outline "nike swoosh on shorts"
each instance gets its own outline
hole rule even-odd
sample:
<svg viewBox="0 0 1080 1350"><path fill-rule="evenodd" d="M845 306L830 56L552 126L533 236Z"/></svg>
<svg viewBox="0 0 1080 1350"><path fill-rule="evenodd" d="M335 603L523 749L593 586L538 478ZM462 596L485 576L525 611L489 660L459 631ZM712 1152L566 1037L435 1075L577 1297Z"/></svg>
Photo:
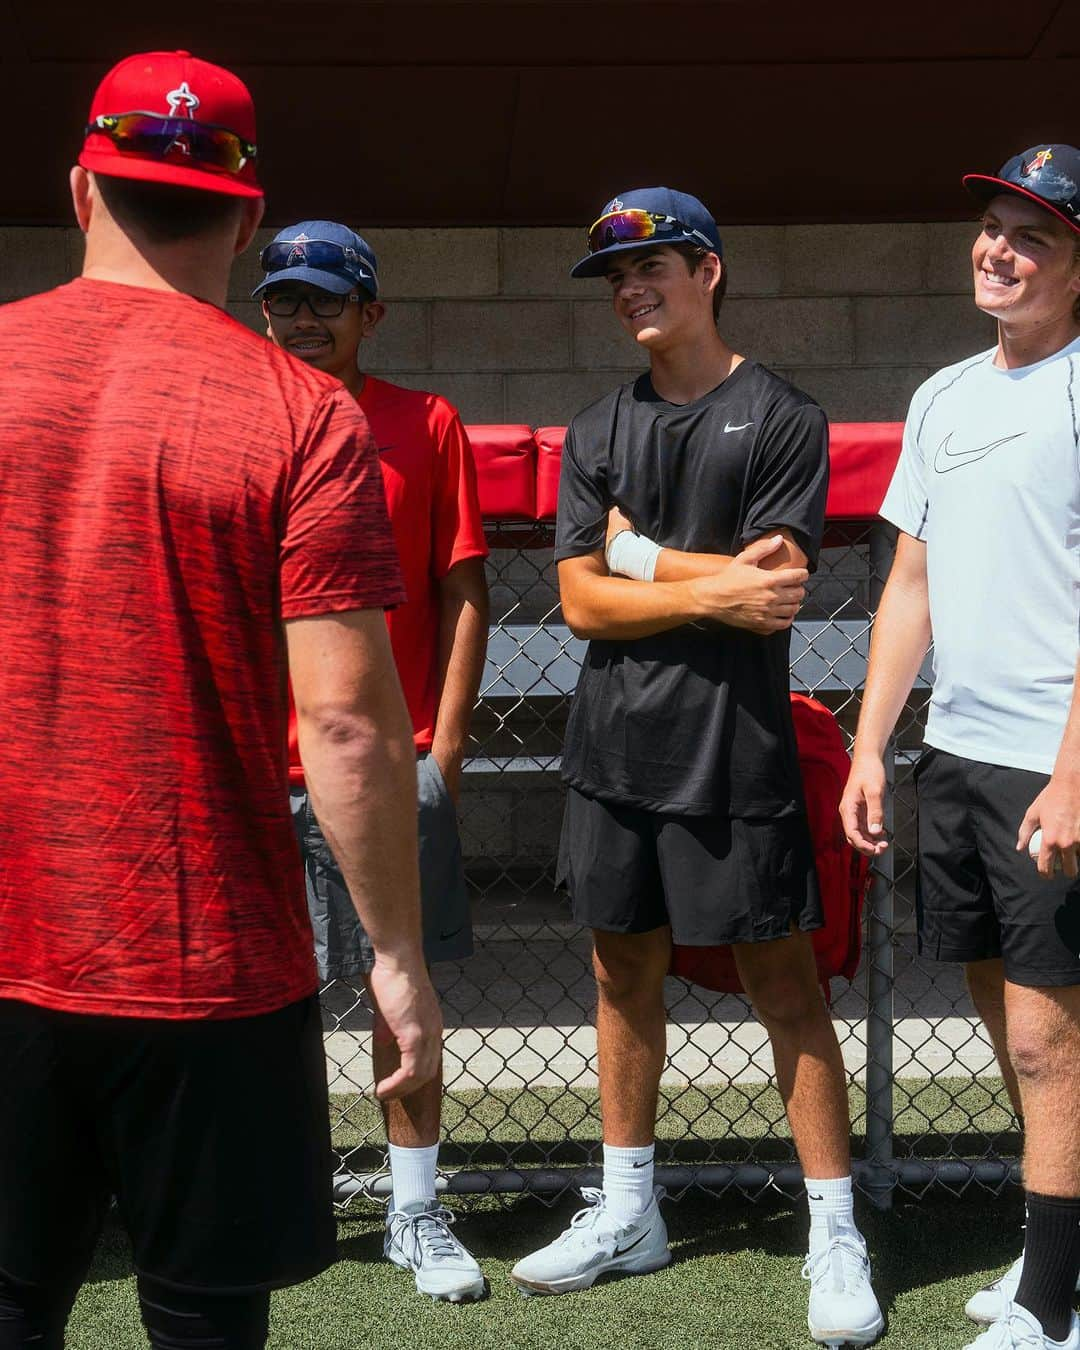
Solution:
<svg viewBox="0 0 1080 1350"><path fill-rule="evenodd" d="M942 441L935 454L934 467L937 473L942 474L983 459L995 449L1023 435L1025 433L1016 433L999 439L984 446L966 450L950 450L948 447L954 433L950 432Z"/></svg>

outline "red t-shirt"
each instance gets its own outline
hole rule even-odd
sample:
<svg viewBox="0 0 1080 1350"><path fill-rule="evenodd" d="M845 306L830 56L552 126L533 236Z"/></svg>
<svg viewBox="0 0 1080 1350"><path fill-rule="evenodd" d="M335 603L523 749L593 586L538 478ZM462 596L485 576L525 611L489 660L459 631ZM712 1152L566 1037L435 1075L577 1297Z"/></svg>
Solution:
<svg viewBox="0 0 1080 1350"><path fill-rule="evenodd" d="M271 1011L314 991L316 979L301 867L288 807L286 666L281 619L397 603L403 594L373 449L362 415L338 383L289 357L212 306L189 296L84 279L0 309L0 702L6 725L7 760L0 800L0 996L73 1012L175 1018L233 1017Z"/></svg>
<svg viewBox="0 0 1080 1350"><path fill-rule="evenodd" d="M417 751L429 750L432 743L439 695L439 592L436 582L464 559L488 556L477 494L475 466L465 430L455 409L439 395L408 389L367 375L358 402L378 447L390 517L407 593L407 602L386 614L392 648L412 723ZM295 716L290 716L290 778L294 784L303 784L303 773L297 750Z"/></svg>

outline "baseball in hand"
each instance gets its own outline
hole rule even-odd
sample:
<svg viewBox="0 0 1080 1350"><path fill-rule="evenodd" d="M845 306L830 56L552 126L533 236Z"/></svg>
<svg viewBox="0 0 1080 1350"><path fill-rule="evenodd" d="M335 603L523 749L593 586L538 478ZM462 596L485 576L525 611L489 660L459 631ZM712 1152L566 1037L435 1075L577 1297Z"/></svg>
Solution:
<svg viewBox="0 0 1080 1350"><path fill-rule="evenodd" d="M1037 863L1042 843L1042 829L1037 827L1028 843L1029 857ZM1060 854L1057 850L1052 850L1051 859L1051 873L1055 874L1062 871L1063 866Z"/></svg>

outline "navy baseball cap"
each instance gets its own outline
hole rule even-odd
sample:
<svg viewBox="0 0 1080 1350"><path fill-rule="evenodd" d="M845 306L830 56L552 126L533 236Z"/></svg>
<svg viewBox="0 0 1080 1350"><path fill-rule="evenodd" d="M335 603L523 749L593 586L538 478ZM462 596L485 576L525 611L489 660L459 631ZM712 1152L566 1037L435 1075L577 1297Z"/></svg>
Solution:
<svg viewBox="0 0 1080 1350"><path fill-rule="evenodd" d="M282 229L260 254L260 263L266 275L252 293L256 297L266 288L284 282L304 282L336 294L347 294L356 289L364 290L373 300L378 294L377 259L372 247L356 232L341 224L323 220L310 220Z"/></svg>
<svg viewBox="0 0 1080 1350"><path fill-rule="evenodd" d="M571 268L570 275L576 279L604 275L612 254L653 244L673 244L686 243L704 247L722 257L722 246L715 220L699 199L663 186L630 190L608 201L587 234L589 253Z"/></svg>
<svg viewBox="0 0 1080 1350"><path fill-rule="evenodd" d="M997 176L970 174L963 177L964 187L983 203L1004 191L1030 199L1046 209L1080 234L1080 150L1067 144L1044 144L1035 146L1012 158L1001 168Z"/></svg>

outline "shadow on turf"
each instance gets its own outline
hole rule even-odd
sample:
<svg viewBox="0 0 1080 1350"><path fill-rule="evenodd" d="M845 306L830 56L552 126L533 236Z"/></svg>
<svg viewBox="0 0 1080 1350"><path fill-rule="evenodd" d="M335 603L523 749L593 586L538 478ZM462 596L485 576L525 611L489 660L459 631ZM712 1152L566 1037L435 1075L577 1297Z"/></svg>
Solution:
<svg viewBox="0 0 1080 1350"><path fill-rule="evenodd" d="M1001 1272L1017 1257L1022 1241L1022 1199L1014 1190L1000 1199L984 1195L937 1196L919 1201L900 1200L891 1211L879 1212L861 1202L858 1219L870 1247L876 1292L886 1315L901 1295L953 1279L969 1284L971 1293L983 1283L987 1272ZM759 1250L768 1258L790 1258L792 1280L797 1282L805 1249L807 1220L804 1204L770 1193L753 1202L734 1194L717 1198L691 1193L679 1201L668 1200L664 1205L675 1265ZM478 1260L512 1262L550 1241L564 1230L581 1203L568 1197L551 1209L542 1208L534 1198L524 1197L510 1204L486 1202L484 1207L456 1198L450 1201L459 1216L460 1234ZM353 1234L340 1244L341 1259L361 1263L381 1258L381 1217L369 1210L373 1231Z"/></svg>
<svg viewBox="0 0 1080 1350"><path fill-rule="evenodd" d="M969 1280L973 1293L987 1271L1001 1271L1020 1253L1023 1212L1020 1193L1013 1190L1000 1199L984 1195L942 1196L898 1203L890 1212L875 1211L862 1202L858 1217L871 1251L876 1292L886 1313L899 1295L950 1279ZM791 1258L792 1279L796 1281L805 1249L807 1220L803 1203L770 1193L753 1202L733 1194L718 1198L692 1193L663 1205L676 1264L760 1249L768 1257ZM549 1210L530 1196L515 1200L450 1200L459 1218L461 1237L480 1261L492 1260L510 1263L547 1243L564 1230L581 1203L568 1197ZM339 1260L360 1265L382 1262L383 1211L372 1207L352 1216L339 1243ZM132 1273L131 1251L116 1218L108 1219L87 1282L95 1283L127 1279Z"/></svg>

